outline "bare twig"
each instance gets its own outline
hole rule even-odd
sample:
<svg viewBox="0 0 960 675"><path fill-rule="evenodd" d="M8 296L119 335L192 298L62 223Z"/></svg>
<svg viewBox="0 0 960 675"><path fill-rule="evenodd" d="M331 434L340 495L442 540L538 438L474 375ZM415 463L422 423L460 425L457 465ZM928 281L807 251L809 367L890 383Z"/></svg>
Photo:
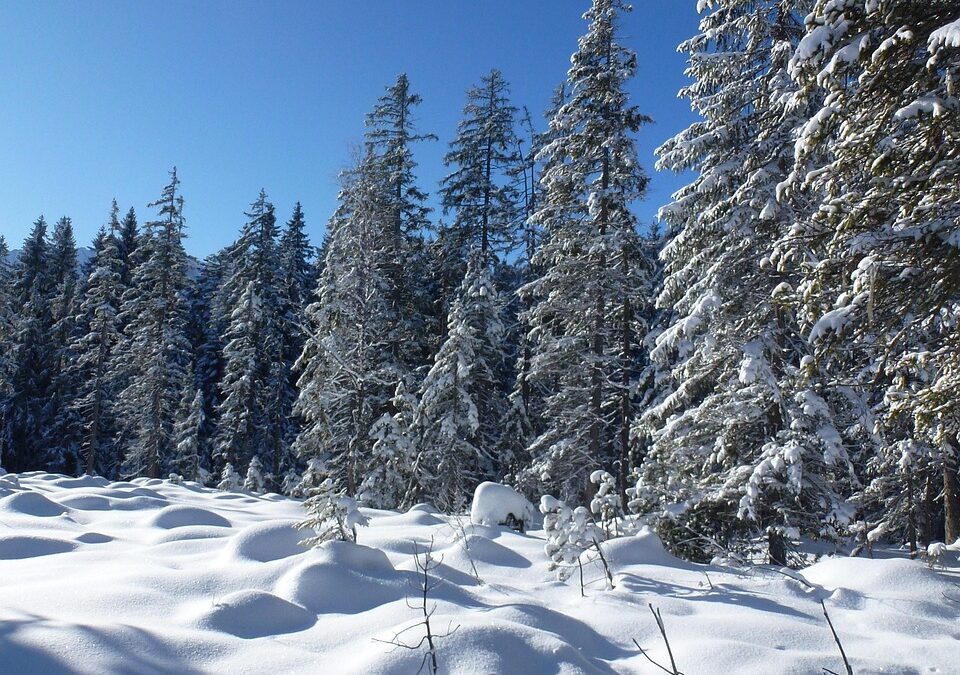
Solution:
<svg viewBox="0 0 960 675"><path fill-rule="evenodd" d="M641 653L649 662L670 675L684 675L677 669L660 611L648 603L648 606L653 614L667 650L670 661L670 667L669 669L651 658L635 639L632 640Z"/></svg>
<svg viewBox="0 0 960 675"><path fill-rule="evenodd" d="M459 531L464 551L472 568L473 575L479 585L484 585L484 582L481 578L467 540L467 533L462 521L462 517L458 515L454 518L453 522L457 530Z"/></svg>
<svg viewBox="0 0 960 675"><path fill-rule="evenodd" d="M414 557L418 573L422 576L420 589L421 593L420 604L413 605L407 598L406 603L409 608L421 611L423 618L422 620L397 632L390 640L380 640L374 637L375 641L414 651L419 650L426 644L426 650L417 672L418 674L429 664L431 675L436 675L439 671L437 655L436 640L452 635L459 629L459 625L451 629L448 624L447 632L440 634L434 634L431 622L431 618L437 606L429 606L428 598L430 591L434 589L437 584L431 581L430 572L443 562L437 561L432 554L434 542L431 537L430 545L421 557L419 547L414 542ZM399 638L407 631L420 626L424 627L424 634L417 643L411 644L403 641Z"/></svg>
<svg viewBox="0 0 960 675"><path fill-rule="evenodd" d="M615 588L614 584L612 574L608 563L603 553L600 542L597 539L593 539L593 546L596 551L603 566L610 589Z"/></svg>
<svg viewBox="0 0 960 675"><path fill-rule="evenodd" d="M847 675L854 675L854 672L849 662L839 637L828 614L824 601L821 598L820 602L823 612L831 631L834 639L838 647L843 660ZM832 672L825 668L825 672Z"/></svg>

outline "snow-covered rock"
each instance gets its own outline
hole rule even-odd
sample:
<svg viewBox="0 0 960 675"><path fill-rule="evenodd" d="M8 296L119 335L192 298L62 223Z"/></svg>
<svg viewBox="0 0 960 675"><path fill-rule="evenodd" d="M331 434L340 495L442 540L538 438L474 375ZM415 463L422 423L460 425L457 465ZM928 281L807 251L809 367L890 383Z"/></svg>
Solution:
<svg viewBox="0 0 960 675"><path fill-rule="evenodd" d="M471 508L471 522L481 525L518 525L521 530L536 522L538 513L536 507L520 493L508 486L488 481L480 484L475 490Z"/></svg>

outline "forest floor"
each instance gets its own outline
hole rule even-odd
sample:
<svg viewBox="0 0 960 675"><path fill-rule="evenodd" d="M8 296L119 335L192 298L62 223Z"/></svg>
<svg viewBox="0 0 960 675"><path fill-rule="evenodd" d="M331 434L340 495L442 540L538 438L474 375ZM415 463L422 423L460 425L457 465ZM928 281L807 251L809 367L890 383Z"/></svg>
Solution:
<svg viewBox="0 0 960 675"><path fill-rule="evenodd" d="M428 599L440 673L662 673L641 654L634 641L654 660L670 669L668 653L649 605L659 610L678 671L688 675L722 673L844 673L844 664L820 603L822 599L855 673L957 673L960 665L960 576L956 567L934 568L906 559L827 558L791 575L766 568L741 569L687 563L669 555L649 530L603 544L616 586L608 591L601 566L588 561L584 568L586 597L582 597L578 573L563 583L547 568L543 534L476 525L418 506L406 513L364 510L372 522L359 531L359 544L332 542L310 551L297 544L305 535L291 526L304 515L298 501L275 495L254 496L156 480L111 483L103 479L32 473L0 476L0 671L12 673L416 673L425 652L390 643L418 644L423 636L419 573L414 554L432 546L435 562Z"/></svg>

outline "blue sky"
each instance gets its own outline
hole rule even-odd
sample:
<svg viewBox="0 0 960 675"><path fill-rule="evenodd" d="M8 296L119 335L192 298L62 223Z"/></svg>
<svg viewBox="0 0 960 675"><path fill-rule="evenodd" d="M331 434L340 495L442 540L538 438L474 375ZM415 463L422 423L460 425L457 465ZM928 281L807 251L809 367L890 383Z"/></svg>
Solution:
<svg viewBox="0 0 960 675"><path fill-rule="evenodd" d="M51 221L64 214L73 218L79 242L86 245L106 218L114 196L124 210L133 205L142 221L152 215L145 205L157 197L173 164L181 175L191 254L204 256L231 241L244 221L243 213L263 186L285 222L296 200L301 200L316 244L335 205L337 174L362 136L364 116L387 85L405 70L424 102L419 111L420 128L441 138L416 148L421 187L432 193L445 171L440 161L455 130L466 88L492 67L500 68L512 86L514 104L528 106L539 117L557 83L563 79L581 33L587 0L355 0L273 1L51 2L44 0L8 0L0 3L4 39L0 54L0 230L15 248L41 212ZM696 30L695 0L639 0L624 22L625 42L639 54L639 74L630 87L636 103L656 121L639 133L640 157L653 175L654 148L693 120L689 107L675 95L684 82L684 56L676 53L676 45ZM647 223L683 180L669 174L655 174L647 201L636 206L639 217Z"/></svg>

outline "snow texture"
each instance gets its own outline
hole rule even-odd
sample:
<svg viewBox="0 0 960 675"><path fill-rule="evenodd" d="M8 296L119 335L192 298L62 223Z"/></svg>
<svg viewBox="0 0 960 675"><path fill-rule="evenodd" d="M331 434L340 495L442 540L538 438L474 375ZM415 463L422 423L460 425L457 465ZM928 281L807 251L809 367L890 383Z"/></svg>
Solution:
<svg viewBox="0 0 960 675"><path fill-rule="evenodd" d="M503 525L509 523L511 516L514 521L528 525L537 521L537 508L521 494L509 486L487 481L477 486L474 493L471 509L471 523L485 525Z"/></svg>
<svg viewBox="0 0 960 675"><path fill-rule="evenodd" d="M414 600L419 586L413 555L433 541L439 565L430 599L435 631L459 630L437 641L440 667L443 673L658 673L633 646L633 638L661 663L668 657L647 604L660 608L678 668L687 673L808 673L844 669L819 604L823 600L856 672L955 672L960 609L955 558L945 554L936 566L900 558L827 558L805 570L788 574L687 563L670 556L650 529L603 544L617 587L606 591L600 566L584 556L585 598L576 578L561 584L548 569L543 532L467 524L465 530L423 504L405 513L364 509L370 520L361 545L333 540L311 550L297 545L293 524L304 516L300 501L204 488L195 483L140 479L122 483L29 472L0 478L0 671L14 673L413 673L423 655L381 643L420 619L405 601ZM482 505L490 494L507 495L495 485L480 492ZM404 637L420 639L413 629Z"/></svg>

